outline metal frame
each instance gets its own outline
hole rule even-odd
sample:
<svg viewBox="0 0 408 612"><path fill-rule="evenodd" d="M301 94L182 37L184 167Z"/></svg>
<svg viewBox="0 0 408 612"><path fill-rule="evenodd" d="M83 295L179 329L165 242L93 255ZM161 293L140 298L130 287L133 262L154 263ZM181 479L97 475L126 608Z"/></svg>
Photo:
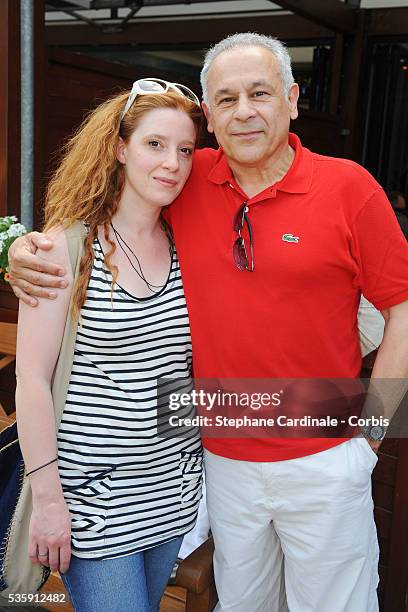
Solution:
<svg viewBox="0 0 408 612"><path fill-rule="evenodd" d="M142 8L148 8L158 6L167 6L184 4L191 5L214 3L219 3L220 0L46 0L45 9L47 13L62 12L72 17L78 22L82 22L107 32L119 32L123 31ZM94 11L99 9L110 10L110 16L101 18L90 17L86 15L86 11ZM247 11L238 11L238 14L248 15L250 14L265 13L265 9L256 9L255 11L249 7ZM215 14L220 17L233 14L236 15L237 11L230 11L226 10ZM119 18L119 9L128 9L129 12L123 17ZM266 12L282 12L281 8L272 7ZM148 17L149 20L158 20L162 18L162 15ZM177 14L177 18L188 17L191 15L190 14ZM213 14L205 13L199 13L198 17L205 17ZM229 2L234 0L224 0L224 2Z"/></svg>

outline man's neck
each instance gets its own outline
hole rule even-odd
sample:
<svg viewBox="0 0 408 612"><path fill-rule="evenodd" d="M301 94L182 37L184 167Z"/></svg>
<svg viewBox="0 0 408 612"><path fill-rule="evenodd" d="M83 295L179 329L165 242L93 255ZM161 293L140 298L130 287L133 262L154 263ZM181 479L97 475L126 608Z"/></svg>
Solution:
<svg viewBox="0 0 408 612"><path fill-rule="evenodd" d="M294 159L295 153L294 149L288 144L278 157L272 157L264 164L259 167L244 167L231 161L230 166L236 181L243 190L250 198L261 192L265 189L273 185L282 179L286 174L291 166Z"/></svg>

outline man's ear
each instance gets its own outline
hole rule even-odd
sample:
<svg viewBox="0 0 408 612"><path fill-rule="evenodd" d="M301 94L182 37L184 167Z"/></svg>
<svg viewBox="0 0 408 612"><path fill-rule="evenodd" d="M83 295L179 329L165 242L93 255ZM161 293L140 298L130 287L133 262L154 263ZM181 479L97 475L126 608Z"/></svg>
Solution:
<svg viewBox="0 0 408 612"><path fill-rule="evenodd" d="M213 125L212 124L211 113L209 108L205 102L202 102L202 108L207 121L207 129L209 133L214 133Z"/></svg>
<svg viewBox="0 0 408 612"><path fill-rule="evenodd" d="M120 136L119 138L116 150L116 156L119 162L123 164L126 164L126 145L122 138Z"/></svg>
<svg viewBox="0 0 408 612"><path fill-rule="evenodd" d="M298 110L297 105L299 97L299 88L298 84L294 83L291 87L289 91L289 96L288 101L289 99L290 119L295 120L298 116Z"/></svg>

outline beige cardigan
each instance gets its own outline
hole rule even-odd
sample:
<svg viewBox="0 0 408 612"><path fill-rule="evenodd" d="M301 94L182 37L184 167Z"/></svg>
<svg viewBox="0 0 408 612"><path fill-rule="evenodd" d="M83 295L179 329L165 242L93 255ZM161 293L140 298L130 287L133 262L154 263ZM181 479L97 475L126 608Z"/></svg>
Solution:
<svg viewBox="0 0 408 612"><path fill-rule="evenodd" d="M6 597L13 593L35 593L48 576L48 568L32 564L28 556L28 547L29 527L32 510L32 500L29 479L22 472L22 489L11 524L6 546L4 562L4 576L9 588L2 591L1 596ZM59 355L52 379L52 393L55 415L56 432L58 431L64 408L68 389L73 360L77 328L77 323L72 318L72 295L69 308ZM74 283L78 277L86 230L82 222L77 221L65 231L73 274Z"/></svg>

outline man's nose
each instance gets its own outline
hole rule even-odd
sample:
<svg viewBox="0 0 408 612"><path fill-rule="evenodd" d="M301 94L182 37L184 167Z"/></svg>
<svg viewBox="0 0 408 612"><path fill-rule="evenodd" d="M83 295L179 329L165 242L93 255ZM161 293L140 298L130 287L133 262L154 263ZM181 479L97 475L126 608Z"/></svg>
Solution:
<svg viewBox="0 0 408 612"><path fill-rule="evenodd" d="M238 99L237 104L235 110L235 115L237 119L242 120L246 120L252 117L256 114L256 111L252 101L247 95L240 95Z"/></svg>

